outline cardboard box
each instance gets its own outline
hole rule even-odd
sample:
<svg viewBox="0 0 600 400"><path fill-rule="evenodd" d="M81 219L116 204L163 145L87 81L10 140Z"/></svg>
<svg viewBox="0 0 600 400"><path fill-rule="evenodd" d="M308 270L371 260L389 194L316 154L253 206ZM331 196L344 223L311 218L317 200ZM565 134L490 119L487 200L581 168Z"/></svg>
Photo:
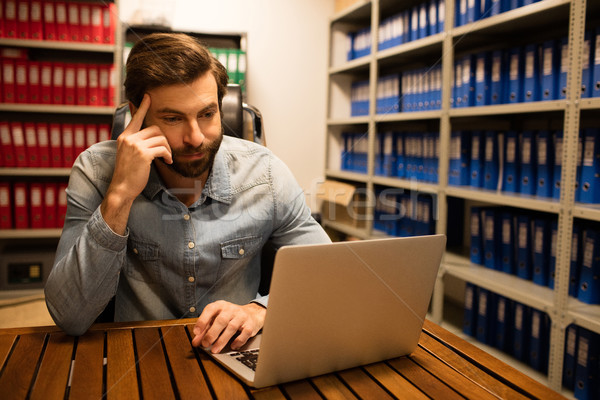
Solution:
<svg viewBox="0 0 600 400"><path fill-rule="evenodd" d="M363 3L366 1L364 0L336 0L335 3L335 12L337 13L342 11L356 3Z"/></svg>
<svg viewBox="0 0 600 400"><path fill-rule="evenodd" d="M365 189L357 187L353 185L333 180L327 180L319 185L319 189L317 193L317 198L323 201L321 208L321 212L323 220L348 225L357 228L364 228L368 217L367 212L367 198Z"/></svg>

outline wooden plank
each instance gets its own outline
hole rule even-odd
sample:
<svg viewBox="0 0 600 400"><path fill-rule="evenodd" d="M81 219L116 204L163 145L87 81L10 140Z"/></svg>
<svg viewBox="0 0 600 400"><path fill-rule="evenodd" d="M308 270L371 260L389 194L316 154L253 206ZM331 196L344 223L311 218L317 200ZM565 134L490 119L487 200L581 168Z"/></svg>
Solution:
<svg viewBox="0 0 600 400"><path fill-rule="evenodd" d="M494 399L499 397L487 389L450 367L421 348L419 347L411 354L410 358L433 375L462 395L468 398L487 399Z"/></svg>
<svg viewBox="0 0 600 400"><path fill-rule="evenodd" d="M134 334L140 374L142 393L143 399L158 399L162 400L175 398L163 350L158 328L140 328L134 330Z"/></svg>
<svg viewBox="0 0 600 400"><path fill-rule="evenodd" d="M293 399L320 400L323 399L308 380L301 380L288 383L283 385L283 390L287 393L288 398Z"/></svg>
<svg viewBox="0 0 600 400"><path fill-rule="evenodd" d="M22 399L26 397L29 391L34 375L43 347L45 338L45 334L39 333L20 336L10 357L7 361L2 376L0 376L0 392L7 398Z"/></svg>
<svg viewBox="0 0 600 400"><path fill-rule="evenodd" d="M443 383L444 382L432 375L410 359L410 357L402 357L388 361L389 366L390 365L403 376L427 395L432 398L438 398L451 400L454 399L465 399Z"/></svg>
<svg viewBox="0 0 600 400"><path fill-rule="evenodd" d="M384 363L377 363L366 366L365 369L387 389L394 395L399 398L424 399L429 399L426 395L409 381L395 371Z"/></svg>
<svg viewBox="0 0 600 400"><path fill-rule="evenodd" d="M54 399L64 398L69 376L69 372L71 368L74 342L74 338L61 333L55 333L50 335L46 347L31 395L31 399Z"/></svg>
<svg viewBox="0 0 600 400"><path fill-rule="evenodd" d="M473 364L450 349L440 342L425 333L421 336L419 345L426 350L432 353L438 358L451 367L470 379L486 388L501 398L520 399L526 399L527 397L516 391L511 387L500 381L486 372L481 370L478 366Z"/></svg>
<svg viewBox="0 0 600 400"><path fill-rule="evenodd" d="M102 399L103 391L104 359L104 342L105 336L104 332L96 331L94 332L89 332L79 338L78 340L74 364L72 374L72 378L70 392L70 398L79 399Z"/></svg>
<svg viewBox="0 0 600 400"><path fill-rule="evenodd" d="M241 382L222 367L201 349L195 349L197 355L207 378L214 391L216 397L220 399L247 399L249 398ZM193 325L188 325L187 328L192 338L193 336Z"/></svg>
<svg viewBox="0 0 600 400"><path fill-rule="evenodd" d="M476 365L480 366L480 369L486 369L499 380L509 383L526 393L531 397L541 398L550 400L555 399L566 399L565 397L540 383L505 363L499 360L468 342L451 333L430 321L426 320L424 326L424 332L447 346L462 357L469 360Z"/></svg>
<svg viewBox="0 0 600 400"><path fill-rule="evenodd" d="M323 375L312 379L313 384L316 386L326 399L338 400L347 399L358 399L334 374L329 374L327 375Z"/></svg>
<svg viewBox="0 0 600 400"><path fill-rule="evenodd" d="M107 377L106 392L108 400L115 399L139 399L139 393L135 358L133 344L132 332L129 330L107 330Z"/></svg>
<svg viewBox="0 0 600 400"><path fill-rule="evenodd" d="M285 395L281 391L278 386L272 386L262 389L251 389L252 397L256 400L282 400L286 399Z"/></svg>
<svg viewBox="0 0 600 400"><path fill-rule="evenodd" d="M211 393L192 347L184 326L180 325L177 326L161 328L163 339L179 395L181 399L207 399L211 398Z"/></svg>
<svg viewBox="0 0 600 400"><path fill-rule="evenodd" d="M7 360L9 354L17 338L17 334L4 334L0 336L0 369L2 368Z"/></svg>
<svg viewBox="0 0 600 400"><path fill-rule="evenodd" d="M376 400L381 399L391 399L392 397L380 386L373 380L360 368L355 368L339 372L338 374L359 398L366 399L372 399Z"/></svg>

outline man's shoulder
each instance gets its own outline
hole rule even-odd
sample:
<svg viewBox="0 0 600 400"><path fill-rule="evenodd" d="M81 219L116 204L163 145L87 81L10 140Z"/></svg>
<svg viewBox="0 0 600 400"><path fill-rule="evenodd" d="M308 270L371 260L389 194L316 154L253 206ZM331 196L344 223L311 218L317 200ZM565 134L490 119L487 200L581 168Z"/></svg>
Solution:
<svg viewBox="0 0 600 400"><path fill-rule="evenodd" d="M246 154L269 155L273 154L266 147L248 140L243 139L235 137L224 135L221 147L225 153L231 153Z"/></svg>

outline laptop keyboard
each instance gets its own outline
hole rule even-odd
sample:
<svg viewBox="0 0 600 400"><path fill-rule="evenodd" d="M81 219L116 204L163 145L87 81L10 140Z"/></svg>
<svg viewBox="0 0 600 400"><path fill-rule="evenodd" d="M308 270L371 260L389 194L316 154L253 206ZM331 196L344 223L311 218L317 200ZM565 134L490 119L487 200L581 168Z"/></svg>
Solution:
<svg viewBox="0 0 600 400"><path fill-rule="evenodd" d="M254 371L256 371L256 367L258 356L259 349L253 349L248 351L228 353L229 355L235 358L243 364Z"/></svg>

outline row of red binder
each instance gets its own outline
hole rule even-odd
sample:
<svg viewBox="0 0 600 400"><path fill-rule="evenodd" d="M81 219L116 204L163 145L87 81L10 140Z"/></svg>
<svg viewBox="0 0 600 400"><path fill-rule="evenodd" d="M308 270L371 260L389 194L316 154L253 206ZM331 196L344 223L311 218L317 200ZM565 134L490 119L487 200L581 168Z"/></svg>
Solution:
<svg viewBox="0 0 600 400"><path fill-rule="evenodd" d="M48 40L80 42L99 44L115 44L115 25L118 18L115 4L110 2L74 2L46 0L3 0L0 4L1 8L0 13L0 37L19 39Z"/></svg>
<svg viewBox="0 0 600 400"><path fill-rule="evenodd" d="M115 100L115 66L110 64L96 64L32 61L23 59L3 58L0 60L2 71L0 78L1 82L2 102L7 103L67 105L102 106L114 106Z"/></svg>
<svg viewBox="0 0 600 400"><path fill-rule="evenodd" d="M67 203L66 190L67 182L0 182L0 229L27 229L60 228L64 225Z"/></svg>
<svg viewBox="0 0 600 400"><path fill-rule="evenodd" d="M95 143L110 139L110 126L106 124L39 123L29 122L0 122L0 148L1 152L0 167L16 167L21 168L34 167L43 168L52 167L56 168L71 167L77 156L88 147Z"/></svg>

